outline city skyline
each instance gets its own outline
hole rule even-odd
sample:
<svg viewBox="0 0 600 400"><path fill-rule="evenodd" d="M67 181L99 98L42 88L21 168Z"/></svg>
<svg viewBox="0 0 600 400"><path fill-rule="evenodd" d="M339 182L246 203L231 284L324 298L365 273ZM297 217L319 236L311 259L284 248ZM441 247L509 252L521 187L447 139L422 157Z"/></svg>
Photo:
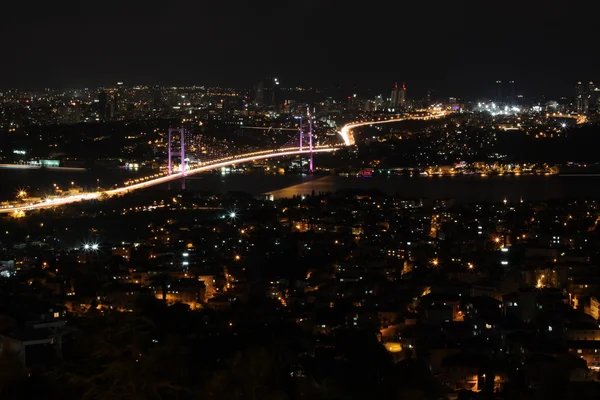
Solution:
<svg viewBox="0 0 600 400"><path fill-rule="evenodd" d="M116 81L172 85L196 84L250 87L263 76L278 76L283 84L322 86L335 85L387 91L393 81L407 81L410 90L426 93L430 88L440 95L477 97L492 92L495 80L516 81L520 91L553 97L573 95L575 82L593 80L599 63L589 49L594 38L591 20L595 6L533 2L515 8L516 2L505 3L500 7L462 2L438 6L433 10L424 5L407 4L351 9L337 1L293 3L275 2L196 5L177 0L164 7L157 3L129 2L125 5L110 1L102 8L76 1L51 6L36 1L35 7L14 5L8 11L15 17L2 28L10 38L6 49L11 61L0 66L0 87L22 87L26 88L103 86ZM578 15L577 20L563 18L570 14ZM572 54L578 54L575 63Z"/></svg>
<svg viewBox="0 0 600 400"><path fill-rule="evenodd" d="M3 6L5 44L0 74L0 399L97 400L113 399L256 400L374 399L600 399L600 161L598 145L600 126L600 60L595 54L597 5L538 0L350 3L339 0L120 1L32 0Z"/></svg>

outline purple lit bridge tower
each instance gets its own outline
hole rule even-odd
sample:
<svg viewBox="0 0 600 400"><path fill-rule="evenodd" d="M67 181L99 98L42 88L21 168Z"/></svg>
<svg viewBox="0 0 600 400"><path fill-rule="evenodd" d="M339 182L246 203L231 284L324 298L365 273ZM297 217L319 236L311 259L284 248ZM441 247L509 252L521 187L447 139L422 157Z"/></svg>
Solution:
<svg viewBox="0 0 600 400"><path fill-rule="evenodd" d="M313 124L312 117L309 110L306 117L300 117L299 128L299 150L303 152L303 141L306 135L308 137L309 145L309 173L313 173L314 169L313 152ZM303 118L306 118L308 121L308 133L306 133L303 123Z"/></svg>
<svg viewBox="0 0 600 400"><path fill-rule="evenodd" d="M180 142L180 153L182 180L182 190L186 189L185 188L185 138L185 128L181 127L182 128L169 128L168 133L168 174L171 175L173 171L172 162L172 158L174 155L172 149L172 141L174 134L179 136Z"/></svg>

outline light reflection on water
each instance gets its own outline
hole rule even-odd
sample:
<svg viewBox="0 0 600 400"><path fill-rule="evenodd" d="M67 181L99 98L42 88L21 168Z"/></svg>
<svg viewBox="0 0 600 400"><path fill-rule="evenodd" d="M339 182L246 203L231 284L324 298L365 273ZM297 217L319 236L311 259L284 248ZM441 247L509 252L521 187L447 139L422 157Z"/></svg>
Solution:
<svg viewBox="0 0 600 400"><path fill-rule="evenodd" d="M334 192L338 190L350 189L377 190L407 198L441 199L450 198L465 202L478 201L517 201L521 198L535 201L566 197L583 198L600 198L600 176L546 176L542 175L500 176L481 177L477 176L416 177L396 176L391 177L379 176L368 178L333 176L269 175L259 172L245 174L234 174L222 175L214 173L195 175L186 180L186 188L191 191L202 191L216 193L235 191L245 192L257 195L268 193L276 198L291 197L295 195L307 195L313 192ZM108 171L103 173L91 172L73 173L45 171L18 171L0 170L0 198L5 199L13 198L18 187L41 190L55 182L66 188L72 180L87 190L95 190L98 178L100 186L109 187L139 174L143 176L143 172ZM176 190L180 187L180 182L172 182L170 188ZM155 190L167 190L170 185L160 185Z"/></svg>
<svg viewBox="0 0 600 400"><path fill-rule="evenodd" d="M306 195L312 192L330 192L347 189L379 190L391 195L397 194L406 198L444 199L451 198L464 202L492 201L500 202L506 199L510 201L528 200L537 201L561 198L600 198L600 176L539 176L500 176L482 177L476 176L432 177L377 177L367 178L328 176L278 189L270 192L275 198L290 197L294 195Z"/></svg>
<svg viewBox="0 0 600 400"><path fill-rule="evenodd" d="M310 180L297 184L269 192L267 193L274 196L275 199L284 198L288 198L299 195L309 195L314 191L315 193L326 192L333 192L337 190L336 181L338 177L328 176Z"/></svg>

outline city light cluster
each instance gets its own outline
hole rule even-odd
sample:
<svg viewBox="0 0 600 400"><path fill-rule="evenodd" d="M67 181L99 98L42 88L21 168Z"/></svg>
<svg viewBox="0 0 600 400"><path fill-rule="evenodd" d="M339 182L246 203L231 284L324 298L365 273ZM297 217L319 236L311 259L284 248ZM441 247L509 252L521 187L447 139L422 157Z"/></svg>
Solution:
<svg viewBox="0 0 600 400"><path fill-rule="evenodd" d="M479 102L476 108L476 111L487 112L494 116L499 115L515 115L521 113L521 108L516 106L510 106L506 105L502 107L493 102L489 103L483 103Z"/></svg>

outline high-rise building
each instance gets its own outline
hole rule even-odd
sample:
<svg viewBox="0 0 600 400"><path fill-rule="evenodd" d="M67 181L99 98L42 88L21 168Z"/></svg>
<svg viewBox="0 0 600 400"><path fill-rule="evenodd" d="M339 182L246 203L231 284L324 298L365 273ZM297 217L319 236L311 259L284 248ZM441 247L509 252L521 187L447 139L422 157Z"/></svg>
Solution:
<svg viewBox="0 0 600 400"><path fill-rule="evenodd" d="M395 109L405 106L406 102L406 86L404 82L401 87L399 87L397 81L392 89L390 106Z"/></svg>
<svg viewBox="0 0 600 400"><path fill-rule="evenodd" d="M283 107L283 101L280 89L280 83L278 79L279 78L273 78L272 82L271 101L272 105L275 107L276 111L281 111Z"/></svg>
<svg viewBox="0 0 600 400"><path fill-rule="evenodd" d="M98 117L102 120L107 120L109 115L108 110L109 110L108 95L105 91L101 91L98 95L98 111L97 109Z"/></svg>
<svg viewBox="0 0 600 400"><path fill-rule="evenodd" d="M583 84L581 81L576 84L575 89L575 104L576 110L578 114L585 114L596 113L599 105L598 102L598 96L599 92L594 83L590 81L587 85Z"/></svg>
<svg viewBox="0 0 600 400"><path fill-rule="evenodd" d="M390 106L393 108L397 108L399 105L400 90L396 81L391 92L391 97Z"/></svg>
<svg viewBox="0 0 600 400"><path fill-rule="evenodd" d="M589 82L588 85L586 96L584 103L584 113L587 114L591 113L591 112L595 111L596 107L597 100L596 95L596 88L593 82Z"/></svg>
<svg viewBox="0 0 600 400"><path fill-rule="evenodd" d="M117 113L122 110L121 109L120 105L122 97L121 93L118 90L114 92L113 97L113 108L116 113Z"/></svg>
<svg viewBox="0 0 600 400"><path fill-rule="evenodd" d="M515 81L511 80L510 82L509 80L509 97L508 101L510 105L515 105L517 101Z"/></svg>
<svg viewBox="0 0 600 400"><path fill-rule="evenodd" d="M160 86L155 86L152 91L152 109L155 110L160 110L162 106L162 94Z"/></svg>
<svg viewBox="0 0 600 400"><path fill-rule="evenodd" d="M584 85L581 81L577 83L576 88L576 110L578 114L582 114L584 111L584 102L585 92Z"/></svg>
<svg viewBox="0 0 600 400"><path fill-rule="evenodd" d="M354 109L357 107L358 103L357 94L353 94L353 95L348 96L347 103L347 109Z"/></svg>
<svg viewBox="0 0 600 400"><path fill-rule="evenodd" d="M496 104L500 104L504 103L503 90L503 85L502 81L498 80L497 82L496 80L496 91L495 100Z"/></svg>
<svg viewBox="0 0 600 400"><path fill-rule="evenodd" d="M383 107L383 96L381 95L379 95L375 97L375 109L377 110L381 110Z"/></svg>
<svg viewBox="0 0 600 400"><path fill-rule="evenodd" d="M254 87L254 103L261 105L264 103L264 81L260 80Z"/></svg>
<svg viewBox="0 0 600 400"><path fill-rule="evenodd" d="M400 106L404 107L405 105L406 107L407 97L407 88L405 83L403 82L401 91L400 92Z"/></svg>
<svg viewBox="0 0 600 400"><path fill-rule="evenodd" d="M265 106L270 107L274 106L280 110L282 102L280 98L279 91L279 82L278 78L269 78L264 80L259 81L254 87L254 103L260 106Z"/></svg>
<svg viewBox="0 0 600 400"><path fill-rule="evenodd" d="M428 90L426 98L427 106L431 106L435 100L435 90L429 89L431 90Z"/></svg>
<svg viewBox="0 0 600 400"><path fill-rule="evenodd" d="M114 110L115 113L123 112L125 108L125 90L123 84L123 82L118 82L117 87L115 91L113 96Z"/></svg>

